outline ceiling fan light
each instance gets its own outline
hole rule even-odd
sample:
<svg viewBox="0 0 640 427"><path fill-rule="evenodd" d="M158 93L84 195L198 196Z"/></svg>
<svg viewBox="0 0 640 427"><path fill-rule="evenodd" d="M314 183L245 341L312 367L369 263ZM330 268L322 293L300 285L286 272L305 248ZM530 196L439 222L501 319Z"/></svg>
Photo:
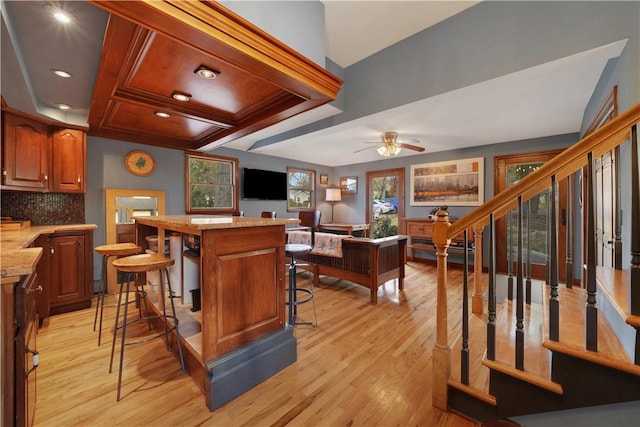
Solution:
<svg viewBox="0 0 640 427"><path fill-rule="evenodd" d="M389 155L389 154L385 146L379 146L377 149L378 154L382 155L383 156L388 157Z"/></svg>
<svg viewBox="0 0 640 427"><path fill-rule="evenodd" d="M401 148L399 146L395 145L391 147L391 152L393 155L397 155L401 152Z"/></svg>

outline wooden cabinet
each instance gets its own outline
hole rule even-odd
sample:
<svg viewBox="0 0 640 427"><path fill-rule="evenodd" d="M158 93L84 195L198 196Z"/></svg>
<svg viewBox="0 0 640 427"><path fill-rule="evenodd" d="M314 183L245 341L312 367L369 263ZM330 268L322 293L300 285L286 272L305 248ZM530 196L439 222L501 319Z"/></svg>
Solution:
<svg viewBox="0 0 640 427"><path fill-rule="evenodd" d="M0 397L2 401L0 408L0 422L2 426L14 426L15 410L15 340L13 339L16 335L15 312L15 292L16 282L19 278L14 277L12 278L1 278L0 291L0 347L1 351L0 358Z"/></svg>
<svg viewBox="0 0 640 427"><path fill-rule="evenodd" d="M34 119L3 111L2 156L2 189L45 192L82 193L86 191L85 181L86 173L86 134L83 130L62 128L49 125Z"/></svg>
<svg viewBox="0 0 640 427"><path fill-rule="evenodd" d="M52 315L84 308L90 307L93 294L93 280L92 276L93 266L93 236L92 232L81 232L79 233L70 233L52 234L49 238L48 245L49 255L49 284L50 314Z"/></svg>
<svg viewBox="0 0 640 427"><path fill-rule="evenodd" d="M3 113L2 156L2 182L3 188L39 191L46 191L49 187L49 148L50 144L49 127L38 121L7 113Z"/></svg>
<svg viewBox="0 0 640 427"><path fill-rule="evenodd" d="M40 327L45 318L49 317L51 304L50 295L49 272L50 268L49 257L49 235L40 235L36 240L32 246L43 248L43 253L37 265L36 269L41 288L40 292L35 295L36 308L36 312L38 316Z"/></svg>
<svg viewBox="0 0 640 427"><path fill-rule="evenodd" d="M74 192L85 193L86 162L86 141L85 132L72 129L56 129L53 134L52 147L52 191L69 193Z"/></svg>
<svg viewBox="0 0 640 427"><path fill-rule="evenodd" d="M2 410L1 415L2 425L19 427L32 425L36 406L36 375L39 358L36 339L37 331L37 318L35 298L41 288L37 272L25 277L3 279L0 297L0 304L2 308L2 324L0 330L2 349L2 378L1 382L2 398Z"/></svg>
<svg viewBox="0 0 640 427"><path fill-rule="evenodd" d="M15 341L15 367L16 377L15 382L16 410L15 417L17 426L32 426L36 405L36 370L39 359L36 342L37 326L37 320L35 296L41 289L37 271L28 276L15 290L15 315L17 330Z"/></svg>

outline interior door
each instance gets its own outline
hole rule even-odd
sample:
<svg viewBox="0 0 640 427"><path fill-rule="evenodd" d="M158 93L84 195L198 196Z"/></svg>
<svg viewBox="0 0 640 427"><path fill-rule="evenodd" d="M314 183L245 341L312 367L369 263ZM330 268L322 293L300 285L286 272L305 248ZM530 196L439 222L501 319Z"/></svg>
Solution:
<svg viewBox="0 0 640 427"><path fill-rule="evenodd" d="M600 266L621 268L620 264L616 266L616 261L621 264L621 254L616 252L615 232L617 220L617 232L620 233L620 227L619 218L616 218L616 198L623 195L617 195L616 188L618 184L616 172L616 154L620 151L613 150L594 160L594 187L596 207L595 211L596 245L596 265ZM615 85L583 136L586 137L618 115L617 87ZM588 222L588 217L591 213L590 202L587 197L583 197L581 204L584 230L583 260L587 260L587 243L586 229ZM582 191L584 195L588 195L588 186L590 182L586 167L583 168Z"/></svg>
<svg viewBox="0 0 640 427"><path fill-rule="evenodd" d="M405 198L404 183L405 181L404 168L393 169L367 172L366 176L367 186L367 207L366 211L367 221L370 225L370 231L369 235L373 238L384 237L398 234L399 218L404 218L404 210Z"/></svg>
<svg viewBox="0 0 640 427"><path fill-rule="evenodd" d="M604 154L601 158L595 159L595 176L596 181L595 186L596 205L598 211L596 217L596 262L598 266L610 267L614 267L615 252L614 239L614 223L615 219L614 198L615 192L613 188L615 182L614 171L614 152L609 152Z"/></svg>
<svg viewBox="0 0 640 427"><path fill-rule="evenodd" d="M523 263L527 262L527 247L530 247L531 277L541 279L546 278L546 266L548 255L548 232L549 222L550 192L543 192L529 200L529 206L523 202ZM504 190L538 168L563 150L550 150L542 152L502 156L498 156L494 158L496 172L495 187L496 194ZM499 273L506 274L510 272L515 275L517 258L517 212L515 209L496 221L496 266ZM558 252L558 273L560 282L565 280L566 258L566 223L561 220L566 209L567 201L567 187L566 180L557 183L556 193L557 236ZM529 221L529 229L527 232L527 221Z"/></svg>

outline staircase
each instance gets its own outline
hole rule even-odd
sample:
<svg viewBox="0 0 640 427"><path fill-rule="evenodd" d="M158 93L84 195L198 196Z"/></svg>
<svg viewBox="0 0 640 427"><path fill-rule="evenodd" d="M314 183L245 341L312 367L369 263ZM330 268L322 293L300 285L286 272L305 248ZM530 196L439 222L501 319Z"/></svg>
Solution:
<svg viewBox="0 0 640 427"><path fill-rule="evenodd" d="M522 415L640 400L640 177L637 127L640 122L640 103L595 131L517 183L452 224L446 211L439 211L433 227L433 240L437 249L438 269L437 339L433 352L433 405L443 410L455 412L478 422L487 423ZM624 179L629 179L631 194L618 196L631 198L631 228L622 231L620 237L631 249L631 264L625 268L596 267L595 228L597 201L594 192L594 159L622 145L629 144L631 149L630 170L624 170ZM584 226L566 233L581 233L586 250L584 287L574 287L570 275L566 284L558 282L558 264L567 262L567 272L573 269L570 258L558 259L556 197L557 183L564 179L571 181L585 168L587 179L586 206L590 207ZM548 192L551 201L548 256L546 280L538 281L525 276L527 267L524 243L527 201L543 192ZM448 307L447 302L447 254L449 241L454 238L470 239L472 232L476 248L489 247L487 275L479 267L471 275L466 258L464 264L464 295L462 307ZM495 255L495 222L515 209L517 219L517 255L515 272L507 280L508 292L499 292ZM463 333L457 337L448 337L448 320L460 315ZM476 252L475 266L482 265L482 250Z"/></svg>

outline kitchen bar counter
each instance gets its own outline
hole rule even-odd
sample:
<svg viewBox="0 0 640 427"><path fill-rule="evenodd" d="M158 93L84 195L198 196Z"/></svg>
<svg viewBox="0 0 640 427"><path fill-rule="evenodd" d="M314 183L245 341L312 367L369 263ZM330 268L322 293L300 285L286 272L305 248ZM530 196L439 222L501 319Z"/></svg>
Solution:
<svg viewBox="0 0 640 427"><path fill-rule="evenodd" d="M136 243L147 250L147 236L158 236L158 253L164 253L165 237L182 238L183 245L188 241L191 245L186 253L172 245L171 256L182 273L187 263L196 263L198 272L201 306L201 310L196 313L199 324L194 325L180 319L181 337L186 350L185 360L189 373L203 391L210 409L214 410L296 361L297 357L296 341L291 327L286 324L286 287L285 226L299 224L299 219L190 215L136 217ZM172 289L184 288L184 283L176 283L172 280Z"/></svg>
<svg viewBox="0 0 640 427"><path fill-rule="evenodd" d="M18 230L3 230L0 234L0 277L21 276L25 276L31 274L34 270L42 252L42 248L36 247L29 247L40 235L47 234L62 233L70 231L91 231L98 227L94 224L73 224L69 225L49 225L33 226Z"/></svg>

